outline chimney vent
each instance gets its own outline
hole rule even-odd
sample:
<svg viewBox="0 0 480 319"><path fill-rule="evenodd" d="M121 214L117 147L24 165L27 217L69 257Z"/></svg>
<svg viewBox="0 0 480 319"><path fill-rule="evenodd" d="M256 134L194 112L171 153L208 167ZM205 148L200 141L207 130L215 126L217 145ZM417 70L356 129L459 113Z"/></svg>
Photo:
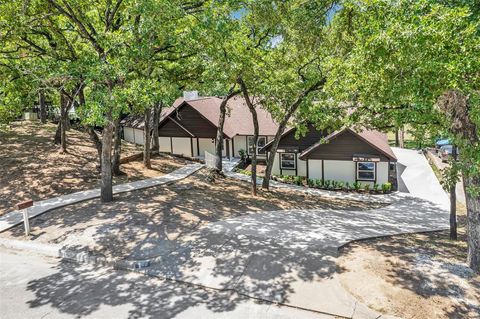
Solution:
<svg viewBox="0 0 480 319"><path fill-rule="evenodd" d="M184 91L183 94L184 100L187 101L198 99L199 97L198 91Z"/></svg>

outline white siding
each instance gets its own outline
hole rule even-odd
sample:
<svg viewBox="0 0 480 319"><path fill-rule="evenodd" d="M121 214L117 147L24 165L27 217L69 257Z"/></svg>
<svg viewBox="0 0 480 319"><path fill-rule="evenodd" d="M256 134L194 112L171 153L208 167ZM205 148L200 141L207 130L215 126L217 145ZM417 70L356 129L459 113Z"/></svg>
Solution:
<svg viewBox="0 0 480 319"><path fill-rule="evenodd" d="M272 174L293 175L296 173L295 169L288 170L282 169L280 169L280 162L279 164L280 157L279 153L276 153L273 166L272 169ZM298 159L298 154L296 154L297 158L297 163L296 161L297 167L297 175L300 176L306 176L307 174L307 170L306 161L305 161Z"/></svg>
<svg viewBox="0 0 480 319"><path fill-rule="evenodd" d="M298 159L298 153L297 156L297 171L298 169L297 175L300 176L307 176L307 170L306 161Z"/></svg>
<svg viewBox="0 0 480 319"><path fill-rule="evenodd" d="M172 152L171 148L171 144L170 137L159 137L159 146L160 152L172 153L170 152Z"/></svg>
<svg viewBox="0 0 480 319"><path fill-rule="evenodd" d="M135 144L144 145L143 130L137 129L133 129L134 134L134 138Z"/></svg>
<svg viewBox="0 0 480 319"><path fill-rule="evenodd" d="M223 143L225 144L223 144L222 155L224 157L226 157L227 153L226 150L227 152L226 146L227 144L226 143L227 139L224 139Z"/></svg>
<svg viewBox="0 0 480 319"><path fill-rule="evenodd" d="M186 156L189 157L191 156L191 147L190 138L180 137L174 137L172 138L173 150L173 154Z"/></svg>
<svg viewBox="0 0 480 319"><path fill-rule="evenodd" d="M128 142L134 143L135 142L134 137L134 133L133 128L128 127L124 127L124 140Z"/></svg>
<svg viewBox="0 0 480 319"><path fill-rule="evenodd" d="M351 161L326 160L325 160L324 165L325 180L333 180L343 182L347 182L351 183L355 182L356 177L355 176L356 169L355 166L355 162Z"/></svg>
<svg viewBox="0 0 480 319"><path fill-rule="evenodd" d="M308 159L309 178L312 179L322 179L322 160L316 160L310 159L309 161Z"/></svg>
<svg viewBox="0 0 480 319"><path fill-rule="evenodd" d="M377 165L377 184L381 184L380 185L388 182L389 172L389 163L387 162L378 162Z"/></svg>
<svg viewBox="0 0 480 319"><path fill-rule="evenodd" d="M235 135L233 139L234 149L232 153L234 157L239 157L239 150L243 149L244 150L246 151L246 137L237 135L236 137Z"/></svg>
<svg viewBox="0 0 480 319"><path fill-rule="evenodd" d="M194 157L198 157L199 155L198 153L197 140L196 138L192 138L193 147L193 151Z"/></svg>
<svg viewBox="0 0 480 319"><path fill-rule="evenodd" d="M198 156L205 156L205 151L207 151L212 154L215 154L215 139L207 138L199 138L199 147L200 155Z"/></svg>
<svg viewBox="0 0 480 319"><path fill-rule="evenodd" d="M272 170L272 175L278 175L280 174L279 163L279 154L277 153L276 152L273 165Z"/></svg>

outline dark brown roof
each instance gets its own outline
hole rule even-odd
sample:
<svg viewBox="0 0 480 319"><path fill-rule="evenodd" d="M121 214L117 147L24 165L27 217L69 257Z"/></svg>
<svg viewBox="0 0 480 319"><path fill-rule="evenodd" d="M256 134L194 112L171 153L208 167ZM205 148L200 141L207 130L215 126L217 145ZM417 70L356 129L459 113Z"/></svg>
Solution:
<svg viewBox="0 0 480 319"><path fill-rule="evenodd" d="M349 128L347 128L342 130L338 130L326 136L324 141L320 141L314 144L310 147L303 151L300 155L301 160L309 156L307 155L325 143L325 142L334 139L338 135L346 130L347 130L354 134L379 151L391 160L396 161L396 157L388 143L388 140L386 134L375 130L362 130L357 132Z"/></svg>
<svg viewBox="0 0 480 319"><path fill-rule="evenodd" d="M122 126L134 128L141 129L143 130L144 126L144 115L132 114L130 114L123 119L122 119L120 123ZM153 114L151 114L150 119L150 127L154 126L153 125Z"/></svg>
<svg viewBox="0 0 480 319"><path fill-rule="evenodd" d="M224 125L224 134L231 138L236 135L252 135L254 130L251 114L243 98L244 97L234 97L227 102L227 116ZM197 99L186 101L182 98L177 99L172 106L163 110L161 116L160 122L162 122L168 117L172 115L179 108L185 103L189 105L196 110L216 127L217 126L220 113L220 106L222 99L218 97L201 97ZM273 120L269 112L260 107L256 107L259 126L259 135L275 135L278 126Z"/></svg>

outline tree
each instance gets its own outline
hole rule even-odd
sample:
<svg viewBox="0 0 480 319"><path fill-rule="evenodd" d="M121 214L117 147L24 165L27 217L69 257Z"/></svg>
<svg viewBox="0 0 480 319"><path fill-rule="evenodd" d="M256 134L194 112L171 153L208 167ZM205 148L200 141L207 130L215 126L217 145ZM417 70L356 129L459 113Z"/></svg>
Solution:
<svg viewBox="0 0 480 319"><path fill-rule="evenodd" d="M478 15L460 1L442 5L435 1L399 1L393 4L389 1L375 0L376 1L345 2L340 12L334 17L332 25L332 41L337 44L337 53L331 57L331 70L327 78L326 90L339 101L355 101L356 108L352 118L364 125L381 128L386 122L391 125L408 124L413 132L418 131L424 139L444 133L448 134L461 151L459 166L463 176L467 200L468 263L475 271L480 272L480 142L478 132L479 120L477 115L479 111L480 63L478 52L480 45Z"/></svg>

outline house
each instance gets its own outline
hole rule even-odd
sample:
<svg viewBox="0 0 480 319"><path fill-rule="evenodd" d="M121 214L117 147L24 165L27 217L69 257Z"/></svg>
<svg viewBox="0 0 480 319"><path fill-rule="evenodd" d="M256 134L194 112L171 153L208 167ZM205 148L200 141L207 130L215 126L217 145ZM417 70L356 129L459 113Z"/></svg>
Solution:
<svg viewBox="0 0 480 319"><path fill-rule="evenodd" d="M159 122L159 139L160 151L195 158L201 158L205 156L205 152L215 153L216 138L220 108L221 98L213 96L207 97L190 96L189 98L184 97L176 100L172 106L163 110ZM223 157L238 157L240 149L246 151L247 155L251 155L256 151L259 158L265 158L266 154L263 148L267 143L273 139L278 127L268 112L258 107L257 111L259 126L259 140L256 148L253 142L253 126L251 113L242 97L233 97L227 104L227 114L224 125L224 136ZM124 140L143 145L143 118L130 116L122 121Z"/></svg>
<svg viewBox="0 0 480 319"><path fill-rule="evenodd" d="M370 130L357 131L349 128L332 132L316 129L313 125L309 125L306 135L296 138L296 128L290 128L285 131L280 140L272 172L274 174L304 176L308 178L340 181L352 183L358 181L363 183L382 184L389 181L392 163L396 162L396 158L387 141L385 134ZM163 110L159 122L159 139L160 151L195 158L203 158L206 152L215 153L217 127L222 99L218 97L202 97L195 96L177 99L172 106ZM253 126L251 114L242 97L233 97L227 104L227 114L224 126L223 157L239 157L239 150L245 150L248 155L257 153L259 159L265 159L270 149L278 126L272 119L270 114L261 108L257 108L260 133L258 144L255 148L253 141ZM122 121L125 140L143 145L143 118L128 117Z"/></svg>
<svg viewBox="0 0 480 319"><path fill-rule="evenodd" d="M386 135L377 131L367 130L356 131L349 128L336 131L332 133L316 129L313 125L309 125L307 135L295 139L296 128L288 129L281 137L272 170L272 174L304 176L311 179L332 180L351 183L358 182L365 184L382 184L388 182L391 171L391 163L396 162L396 158L388 143ZM272 143L267 143L264 150L269 151Z"/></svg>

